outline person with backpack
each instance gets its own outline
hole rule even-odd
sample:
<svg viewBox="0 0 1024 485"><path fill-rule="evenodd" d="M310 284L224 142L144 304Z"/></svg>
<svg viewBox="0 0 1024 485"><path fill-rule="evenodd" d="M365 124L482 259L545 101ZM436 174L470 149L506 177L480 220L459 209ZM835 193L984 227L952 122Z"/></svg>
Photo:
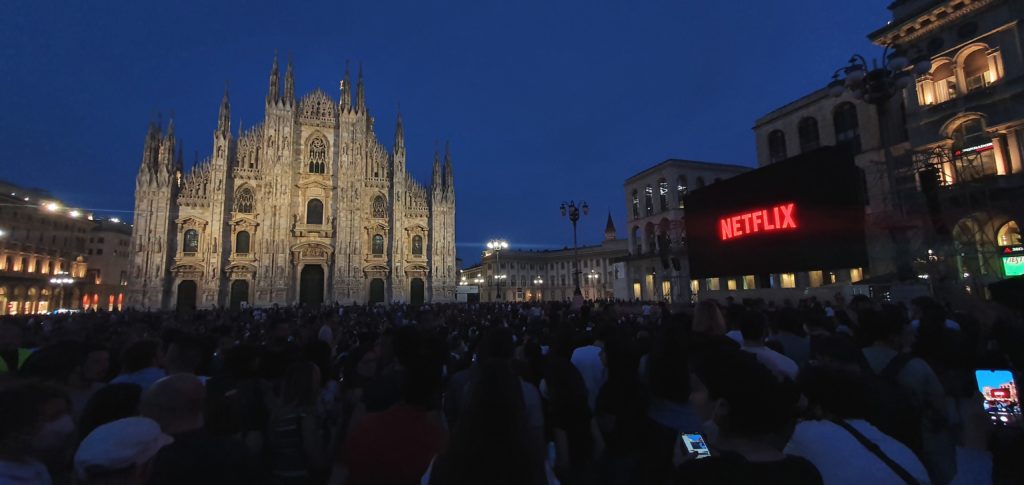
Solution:
<svg viewBox="0 0 1024 485"><path fill-rule="evenodd" d="M917 451L929 473L932 484L948 484L956 474L956 443L949 426L945 392L939 379L929 365L923 360L903 351L905 347L905 337L908 333L909 323L894 311L866 309L859 313L859 337L870 344L862 349L866 374L873 377L876 414L880 420L896 415L894 408L907 406L907 400L919 409L920 418L912 421L920 428L919 443L906 443ZM894 395L905 393L907 398L893 399Z"/></svg>

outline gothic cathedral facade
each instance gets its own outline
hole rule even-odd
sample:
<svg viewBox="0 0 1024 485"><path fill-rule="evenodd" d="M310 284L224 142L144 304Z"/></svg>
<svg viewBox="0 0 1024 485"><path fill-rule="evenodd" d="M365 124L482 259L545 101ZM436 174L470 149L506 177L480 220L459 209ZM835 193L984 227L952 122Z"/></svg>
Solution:
<svg viewBox="0 0 1024 485"><path fill-rule="evenodd" d="M377 140L366 104L361 68L353 91L347 68L338 102L318 88L296 102L291 62L281 85L276 57L270 75L264 122L232 137L230 107L226 91L221 104L211 157L183 173L180 147L176 150L173 120L165 131L151 124L137 178L127 304L137 309L203 308L327 303L454 302L456 285L455 236L455 199L451 157L446 146L444 160L435 152L431 185L426 188L407 174L403 124L399 113L394 143L390 152Z"/></svg>

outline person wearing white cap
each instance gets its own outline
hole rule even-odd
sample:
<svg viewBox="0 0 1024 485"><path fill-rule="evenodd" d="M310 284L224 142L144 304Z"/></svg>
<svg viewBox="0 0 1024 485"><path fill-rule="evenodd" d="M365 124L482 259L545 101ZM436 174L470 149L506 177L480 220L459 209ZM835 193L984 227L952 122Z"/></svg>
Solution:
<svg viewBox="0 0 1024 485"><path fill-rule="evenodd" d="M155 420L143 417L128 417L99 426L82 441L74 458L75 472L83 485L142 485L148 481L152 460L161 448L173 442L173 438L163 433Z"/></svg>

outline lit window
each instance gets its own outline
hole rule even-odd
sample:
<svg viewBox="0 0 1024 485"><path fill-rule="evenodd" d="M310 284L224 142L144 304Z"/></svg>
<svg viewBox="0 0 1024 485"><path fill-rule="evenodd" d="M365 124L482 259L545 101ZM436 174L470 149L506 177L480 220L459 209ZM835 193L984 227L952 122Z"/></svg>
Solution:
<svg viewBox="0 0 1024 485"><path fill-rule="evenodd" d="M668 210L668 197L669 189L668 182L664 179L660 179L658 183L659 191L659 210L664 211Z"/></svg>
<svg viewBox="0 0 1024 485"><path fill-rule="evenodd" d="M998 242L1000 246L1022 245L1022 240L1020 230L1018 224L1014 221L1009 221L1000 228L998 232Z"/></svg>
<svg viewBox="0 0 1024 485"><path fill-rule="evenodd" d="M737 283L736 279L731 278L727 280L727 289L730 290L737 290Z"/></svg>
<svg viewBox="0 0 1024 485"><path fill-rule="evenodd" d="M716 291L720 289L719 282L719 278L707 278L706 281L706 288L710 291Z"/></svg>
<svg viewBox="0 0 1024 485"><path fill-rule="evenodd" d="M850 276L851 282L857 282L863 279L863 273L862 268L851 268L850 271Z"/></svg>
<svg viewBox="0 0 1024 485"><path fill-rule="evenodd" d="M639 201L638 192L635 188L632 193L632 209L634 219L641 217L639 215Z"/></svg>
<svg viewBox="0 0 1024 485"><path fill-rule="evenodd" d="M795 288L796 284L795 273L781 273L780 276L780 284L781 288Z"/></svg>
<svg viewBox="0 0 1024 485"><path fill-rule="evenodd" d="M687 190L687 179L685 175L681 175L677 177L677 192L678 208L684 208L684 198L686 194Z"/></svg>
<svg viewBox="0 0 1024 485"><path fill-rule="evenodd" d="M653 198L653 189L651 185L647 185L645 188L645 193L644 197L645 201L645 215L649 216L654 213Z"/></svg>
<svg viewBox="0 0 1024 485"><path fill-rule="evenodd" d="M184 238L183 251L186 253L195 253L199 251L199 234L197 230L193 229L190 229L184 232Z"/></svg>
<svg viewBox="0 0 1024 485"><path fill-rule="evenodd" d="M823 271L819 270L815 271L808 272L809 278L810 287L819 287L823 285Z"/></svg>
<svg viewBox="0 0 1024 485"><path fill-rule="evenodd" d="M744 275L743 278L743 289L748 290L756 289L756 281L754 275Z"/></svg>

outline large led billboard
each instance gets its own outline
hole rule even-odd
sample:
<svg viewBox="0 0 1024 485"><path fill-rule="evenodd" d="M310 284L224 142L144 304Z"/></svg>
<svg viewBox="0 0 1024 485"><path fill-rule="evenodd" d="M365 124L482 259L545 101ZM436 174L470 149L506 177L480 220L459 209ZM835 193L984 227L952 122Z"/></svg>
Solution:
<svg viewBox="0 0 1024 485"><path fill-rule="evenodd" d="M691 192L685 199L686 233L691 278L750 275L864 267L868 264L864 234L865 180L862 172L854 163L851 156L838 149L826 147L730 178Z"/></svg>

